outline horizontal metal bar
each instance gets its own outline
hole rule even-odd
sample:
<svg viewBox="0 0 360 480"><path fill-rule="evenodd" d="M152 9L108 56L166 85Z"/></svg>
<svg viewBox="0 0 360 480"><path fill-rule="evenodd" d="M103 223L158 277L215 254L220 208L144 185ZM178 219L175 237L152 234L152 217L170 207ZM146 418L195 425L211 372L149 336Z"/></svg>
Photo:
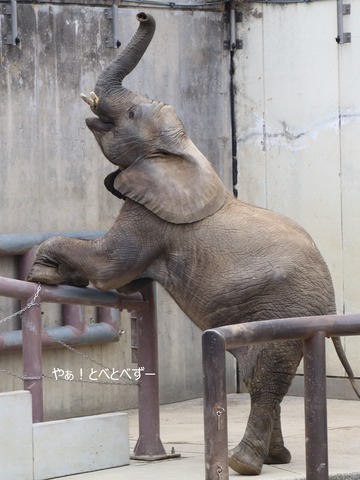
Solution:
<svg viewBox="0 0 360 480"><path fill-rule="evenodd" d="M55 287L43 285L40 295L41 301L52 303L70 304L109 307L128 310L136 309L138 310L147 305L143 300L141 293L134 293L126 296L115 291L103 291L93 288L82 288L60 285Z"/></svg>
<svg viewBox="0 0 360 480"><path fill-rule="evenodd" d="M202 9L208 11L212 9L213 6L216 11L221 11L221 6L230 2L230 0L196 1L184 2L153 0L124 0L117 6L120 8L131 8L141 4L156 8L157 7L163 8L191 10ZM78 5L85 5L88 7L99 7L110 8L113 6L113 2L109 0L38 0L37 3L44 4ZM30 4L34 3L34 0L18 0L17 4ZM0 4L3 2L0 0Z"/></svg>
<svg viewBox="0 0 360 480"><path fill-rule="evenodd" d="M34 296L36 292L37 288L36 284L6 277L0 277L0 296L24 300Z"/></svg>
<svg viewBox="0 0 360 480"><path fill-rule="evenodd" d="M150 6L160 6L174 8L190 8L194 9L198 8L216 6L223 4L229 3L231 0L219 0L200 2L188 2L190 3L183 2L183 3L172 1L148 0L123 0L124 3L139 4L144 4Z"/></svg>
<svg viewBox="0 0 360 480"><path fill-rule="evenodd" d="M53 347L62 347L61 342L74 346L96 344L119 341L119 331L115 329L108 324L103 322L86 325L83 332L79 331L70 326L64 326L49 328L45 329L41 336L41 343L43 348ZM23 344L23 335L22 330L3 332L0 336L0 351L21 349Z"/></svg>
<svg viewBox="0 0 360 480"><path fill-rule="evenodd" d="M250 3L258 3L277 4L281 4L300 3L312 3L318 1L326 1L324 0L246 0Z"/></svg>
<svg viewBox="0 0 360 480"><path fill-rule="evenodd" d="M112 291L103 291L92 288L81 288L63 285L55 286L42 285L39 297L39 302L82 305L110 307L120 309L130 310L134 309L138 310L146 307L147 303L143 301L141 293L136 293L129 295L125 295ZM0 276L0 296L3 296L25 300L34 296L38 287L37 284Z"/></svg>
<svg viewBox="0 0 360 480"><path fill-rule="evenodd" d="M266 320L249 323L219 327L208 331L216 332L219 335L224 338L226 349L236 348L240 346L263 343L282 340L299 339L305 340L319 331L324 331L327 337L336 336L341 336L356 335L360 334L360 314L349 314L345 315L333 315Z"/></svg>
<svg viewBox="0 0 360 480"><path fill-rule="evenodd" d="M306 4L311 3L325 2L328 0L246 0L248 4L249 3L256 3L275 4L285 4L304 3Z"/></svg>
<svg viewBox="0 0 360 480"><path fill-rule="evenodd" d="M104 235L106 231L101 230L99 231L76 231L54 232L35 233L17 234L0 234L0 256L19 255L25 254L32 247L40 244L47 239L54 236L63 236L89 240L96 239Z"/></svg>

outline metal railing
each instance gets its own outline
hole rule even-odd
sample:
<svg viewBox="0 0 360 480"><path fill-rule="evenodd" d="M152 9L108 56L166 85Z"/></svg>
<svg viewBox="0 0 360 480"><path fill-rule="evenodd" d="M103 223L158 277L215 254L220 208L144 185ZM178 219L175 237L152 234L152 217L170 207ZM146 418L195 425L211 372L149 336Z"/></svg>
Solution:
<svg viewBox="0 0 360 480"><path fill-rule="evenodd" d="M348 315L338 315L294 318L262 321L221 327L205 331L202 336L203 354L204 400L205 470L206 480L229 480L228 455L227 410L225 363L225 351L232 349L255 344L296 339L303 341L304 348L305 414L306 458L306 480L329 480L327 426L326 385L325 344L326 337L360 335L360 314Z"/></svg>
<svg viewBox="0 0 360 480"><path fill-rule="evenodd" d="M47 327L47 335L42 335L42 347L49 347L59 346L59 342L65 342L72 345L87 345L114 342L119 340L119 315L117 311L109 307L101 307L96 310L96 323L86 324L83 313L83 306L63 304L61 313L62 325L53 328ZM16 256L18 260L18 272L17 279L24 280L34 261L36 246L48 238L57 235L80 238L89 240L98 238L105 232L99 231L89 231L85 232L57 232L22 234L0 234L0 256ZM18 349L22 348L22 328L0 333L0 351Z"/></svg>
<svg viewBox="0 0 360 480"><path fill-rule="evenodd" d="M46 339L46 329L43 334L41 310L41 302L55 303L75 305L84 305L116 308L120 309L143 310L144 304L141 295L129 297L113 292L104 292L90 288L83 289L67 286L60 286L54 287L43 285L39 288L37 284L4 277L0 277L0 296L20 299L27 303L22 313L22 342L24 388L32 393L33 422L43 422L43 382L42 359L42 338ZM113 330L111 326L107 326L109 330Z"/></svg>
<svg viewBox="0 0 360 480"><path fill-rule="evenodd" d="M33 422L41 422L43 418L43 397L42 348L46 346L51 347L57 342L67 342L71 344L90 344L117 341L119 337L119 325L110 309L128 310L136 324L132 347L136 354L138 365L147 372L152 372L151 376L142 376L138 384L139 438L132 458L147 459L151 460L179 456L178 454L167 455L160 438L159 397L157 324L155 293L154 284L150 285L140 292L130 295L123 295L114 291L102 291L92 288L80 288L68 286L46 286L6 277L0 277L0 296L22 300L22 330L13 332L4 332L0 334L0 350L21 347L23 354L23 374L24 388L32 393L33 413ZM87 239L98 238L103 232L64 232L56 233L0 235L0 256L20 255L20 276L24 278L33 259L32 247L50 237L56 235L68 236ZM67 318L66 325L49 329L42 326L41 302L63 304ZM81 321L78 310L81 306L95 306L100 308L100 323L85 326Z"/></svg>

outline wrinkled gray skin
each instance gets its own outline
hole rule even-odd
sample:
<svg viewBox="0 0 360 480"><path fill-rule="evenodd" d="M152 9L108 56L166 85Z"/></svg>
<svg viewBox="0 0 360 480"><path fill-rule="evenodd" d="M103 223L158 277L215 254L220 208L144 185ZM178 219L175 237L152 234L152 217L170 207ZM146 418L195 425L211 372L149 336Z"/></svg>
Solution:
<svg viewBox="0 0 360 480"><path fill-rule="evenodd" d="M103 238L93 241L57 237L47 240L40 246L28 280L48 284L67 284L85 287L90 282L99 289L115 289L124 293L137 291L151 279L163 285L180 307L199 328L204 329L230 324L277 318L331 314L335 313L333 286L327 266L310 236L294 222L278 214L243 203L229 195L208 161L198 150L187 136L173 108L124 89L121 81L137 64L151 40L155 29L154 18L141 12L137 17L140 23L138 30L125 50L101 75L96 83L95 92L84 98L97 116L86 120L104 154L119 169L106 179L106 187L116 195L120 193L126 197L115 224ZM243 377L251 396L251 411L244 437L231 454L229 465L240 474L259 474L264 463L288 463L291 455L283 443L280 422L280 403L287 392L302 356L302 344L295 341L232 351L239 362Z"/></svg>

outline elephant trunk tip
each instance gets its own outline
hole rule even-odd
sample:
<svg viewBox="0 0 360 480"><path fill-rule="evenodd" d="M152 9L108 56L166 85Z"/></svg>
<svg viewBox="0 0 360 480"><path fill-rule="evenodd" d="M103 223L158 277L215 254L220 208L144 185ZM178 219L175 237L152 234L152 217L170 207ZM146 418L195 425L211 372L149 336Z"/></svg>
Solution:
<svg viewBox="0 0 360 480"><path fill-rule="evenodd" d="M139 22L144 22L148 21L148 16L145 12L142 12L138 13L136 17Z"/></svg>
<svg viewBox="0 0 360 480"><path fill-rule="evenodd" d="M144 12L141 12L136 15L136 19L142 24L145 26L145 24L147 24L146 27L147 28L150 30L155 29L156 22L153 16Z"/></svg>

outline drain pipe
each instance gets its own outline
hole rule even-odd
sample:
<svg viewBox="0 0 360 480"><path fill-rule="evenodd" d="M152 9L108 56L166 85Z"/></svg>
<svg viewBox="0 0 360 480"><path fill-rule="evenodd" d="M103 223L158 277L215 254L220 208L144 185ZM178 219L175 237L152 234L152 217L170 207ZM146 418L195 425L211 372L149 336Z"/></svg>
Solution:
<svg viewBox="0 0 360 480"><path fill-rule="evenodd" d="M343 4L343 0L337 0L337 24L338 34L336 38L336 42L339 44L350 43L351 41L351 33L349 32L344 32L343 19L344 15L350 15L351 11L351 4Z"/></svg>
<svg viewBox="0 0 360 480"><path fill-rule="evenodd" d="M235 108L235 98L236 94L235 79L235 66L234 57L236 50L242 48L242 42L236 38L236 22L241 20L241 14L236 13L235 3L231 2L229 15L230 19L229 24L230 22L230 103L231 125L232 153L232 167L233 189L233 194L236 198L239 195L236 187L238 179L237 143L236 123Z"/></svg>
<svg viewBox="0 0 360 480"><path fill-rule="evenodd" d="M242 12L236 12L235 6L235 2L233 1L230 6L230 22L229 20L230 28L230 104L231 126L232 157L232 169L233 191L234 197L238 198L237 182L238 184L238 170L237 147L236 111L235 102L236 93L235 78L235 53L237 49L242 49L243 47L242 41L236 38L236 21L242 22ZM237 364L236 369L236 391L241 393L241 377L239 368Z"/></svg>
<svg viewBox="0 0 360 480"><path fill-rule="evenodd" d="M235 18L236 13L234 3L232 3L230 7L230 51L232 52L237 49L236 48L236 16Z"/></svg>

